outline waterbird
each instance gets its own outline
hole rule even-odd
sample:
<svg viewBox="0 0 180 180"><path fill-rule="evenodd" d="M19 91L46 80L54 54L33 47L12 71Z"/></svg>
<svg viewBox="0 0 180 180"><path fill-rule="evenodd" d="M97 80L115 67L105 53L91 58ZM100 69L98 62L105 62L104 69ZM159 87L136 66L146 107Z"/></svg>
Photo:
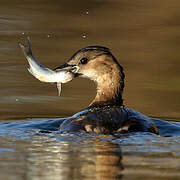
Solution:
<svg viewBox="0 0 180 180"><path fill-rule="evenodd" d="M94 99L87 108L81 111L70 117L64 118L59 128L60 132L80 132L93 133L108 134L134 132L148 132L156 134L159 134L160 127L171 127L169 122L164 125L163 121L150 118L130 108L126 107L123 103L123 98L122 98L124 87L124 81L125 75L123 71L123 67L119 63L115 57L111 52L109 48L101 46L88 46L79 50L72 55L67 62L59 66L52 71L55 72L68 72L70 75L70 80L80 77L88 78L92 80L96 83L97 89L96 95ZM30 40L28 40L28 47L19 42L19 44L23 51L27 59L35 59L30 48ZM171 124L172 130L175 131L175 130L179 131L180 127L175 125L176 124ZM41 66L33 66L39 68L46 69L46 67L39 65ZM57 82L58 78L53 80L53 82ZM46 75L48 80L49 73L47 73ZM38 64L38 60L32 62L35 62ZM68 82L68 80L64 82Z"/></svg>

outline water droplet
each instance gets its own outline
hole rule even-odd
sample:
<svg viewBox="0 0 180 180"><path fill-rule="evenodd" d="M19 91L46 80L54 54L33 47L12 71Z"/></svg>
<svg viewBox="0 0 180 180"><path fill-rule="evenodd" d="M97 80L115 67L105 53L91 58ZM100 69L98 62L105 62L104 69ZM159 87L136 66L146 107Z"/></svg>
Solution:
<svg viewBox="0 0 180 180"><path fill-rule="evenodd" d="M82 39L83 37L84 39L88 37L86 35L82 35Z"/></svg>

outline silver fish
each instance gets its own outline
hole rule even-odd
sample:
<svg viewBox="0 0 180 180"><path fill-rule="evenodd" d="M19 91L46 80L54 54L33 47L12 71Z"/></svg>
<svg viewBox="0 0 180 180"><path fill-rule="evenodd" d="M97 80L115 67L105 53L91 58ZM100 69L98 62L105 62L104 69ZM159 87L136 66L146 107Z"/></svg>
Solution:
<svg viewBox="0 0 180 180"><path fill-rule="evenodd" d="M58 95L60 95L61 91L61 83L66 83L72 80L74 76L73 73L67 70L54 71L48 68L41 64L40 63L33 55L31 49L31 44L29 36L28 39L28 45L26 46L22 43L20 42L18 43L22 50L25 56L28 61L30 67L28 69L29 72L35 77L39 80L43 82L55 83L56 81L58 90Z"/></svg>

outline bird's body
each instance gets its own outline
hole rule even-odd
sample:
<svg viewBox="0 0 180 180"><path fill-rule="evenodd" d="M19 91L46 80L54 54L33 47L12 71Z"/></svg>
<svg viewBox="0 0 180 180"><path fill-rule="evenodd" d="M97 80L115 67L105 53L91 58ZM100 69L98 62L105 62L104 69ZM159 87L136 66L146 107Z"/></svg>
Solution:
<svg viewBox="0 0 180 180"><path fill-rule="evenodd" d="M154 122L149 118L138 112L126 107L122 106L105 106L103 107L97 107L89 108L78 113L66 119L60 126L61 133L62 132L78 132L76 131L83 132L93 133L106 134L122 133L131 132L135 132L139 131L155 133L158 134L158 130Z"/></svg>

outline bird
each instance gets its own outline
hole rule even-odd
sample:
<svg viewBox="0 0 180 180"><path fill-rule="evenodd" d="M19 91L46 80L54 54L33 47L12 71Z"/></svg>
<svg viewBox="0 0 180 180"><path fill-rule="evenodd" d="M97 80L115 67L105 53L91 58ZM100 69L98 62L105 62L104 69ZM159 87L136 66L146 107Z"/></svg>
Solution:
<svg viewBox="0 0 180 180"><path fill-rule="evenodd" d="M18 43L30 66L29 70L31 74L41 81L46 82L56 83L60 96L61 83L66 83L78 77L88 78L92 80L96 83L96 95L93 101L89 105L88 107L70 117L60 118L59 119L41 123L47 126L53 126L52 129L59 129L60 133L67 133L82 132L89 133L108 134L117 135L126 133L142 132L151 133L163 136L180 136L180 122L171 122L159 119L149 117L139 112L124 105L123 100L124 83L125 75L122 67L109 48L102 46L88 46L77 51L70 57L68 61L52 70L40 64L33 55L31 48L31 44L30 37L27 37L28 44L26 45L20 42ZM43 75L43 79L39 78Z"/></svg>
<svg viewBox="0 0 180 180"><path fill-rule="evenodd" d="M74 74L74 78L82 77L87 78L95 82L96 86L96 95L92 102L90 103L88 107L72 116L65 119L61 124L59 128L60 132L82 132L104 134L108 134L134 132L148 132L158 134L159 132L155 122L150 118L134 110L127 107L123 104L123 97L124 83L125 75L122 67L109 48L102 46L88 46L79 50L72 55L66 63L55 68L54 71L65 70L69 71Z"/></svg>

